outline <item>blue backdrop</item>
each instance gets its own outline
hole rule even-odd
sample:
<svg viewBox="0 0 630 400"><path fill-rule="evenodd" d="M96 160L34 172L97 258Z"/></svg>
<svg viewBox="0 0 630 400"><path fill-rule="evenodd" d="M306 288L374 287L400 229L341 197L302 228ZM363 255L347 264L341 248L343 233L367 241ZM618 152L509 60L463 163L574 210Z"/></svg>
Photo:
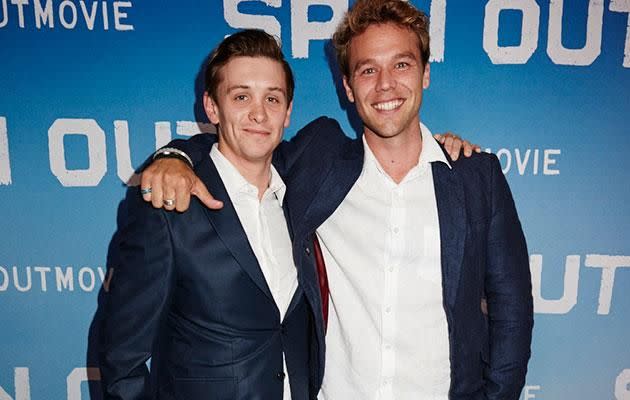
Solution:
<svg viewBox="0 0 630 400"><path fill-rule="evenodd" d="M156 148L171 139L208 130L199 111L199 70L208 52L225 36L242 27L262 28L281 37L297 81L293 118L287 137L313 118L323 114L337 118L350 136L356 135L356 119L342 94L327 40L348 4L348 0L225 0L155 1L0 0L0 379L0 400L59 399L101 399L97 389L99 374L90 343L99 290L106 289L108 245L116 228L117 208L134 169ZM451 130L498 154L513 191L529 244L536 311L532 360L522 399L630 399L630 241L629 127L630 99L630 0L433 0L413 2L432 15L432 85L426 93L421 118L435 132Z"/></svg>

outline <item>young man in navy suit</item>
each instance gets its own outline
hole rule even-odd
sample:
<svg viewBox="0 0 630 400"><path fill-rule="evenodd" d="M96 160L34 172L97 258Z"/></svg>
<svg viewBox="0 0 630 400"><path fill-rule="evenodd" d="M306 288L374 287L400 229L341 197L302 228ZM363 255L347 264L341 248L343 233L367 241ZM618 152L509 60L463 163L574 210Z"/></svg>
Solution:
<svg viewBox="0 0 630 400"><path fill-rule="evenodd" d="M322 117L308 125L289 143L280 146L275 159L289 161L286 201L292 216L294 247L302 245L302 251L294 250L296 266L313 276L316 256L312 242L317 237L325 261L330 292L325 373L320 399L424 399L517 400L525 381L534 321L527 247L510 191L496 156L485 153L454 161L441 150L419 118L424 91L430 84L428 17L403 0L357 0L333 37L347 97L355 104L364 126L363 137L354 141L343 136L336 122ZM162 185L163 194L186 200L191 188L202 197L207 196L187 166L174 160L162 160L150 167L141 186ZM188 142L174 144L195 160L212 139L205 135ZM167 183L175 177L190 182L183 190ZM178 173L164 173L166 168L176 168Z"/></svg>
<svg viewBox="0 0 630 400"><path fill-rule="evenodd" d="M272 153L280 141L290 119L294 85L292 73L275 39L262 31L249 30L237 33L224 40L212 53L206 71L205 112L218 129L218 142L200 158L195 170L201 180L224 199L224 208L212 211L195 200L187 213L178 214L156 209L143 202L139 194L129 199L129 220L121 229L119 265L115 265L110 290L106 295L101 350L101 372L105 399L213 399L308 400L316 397L323 372L323 329L321 319L314 318L313 309L320 310L321 298L309 295L319 287L295 268L285 205L286 189L278 171L271 164ZM150 372L145 364L151 358Z"/></svg>

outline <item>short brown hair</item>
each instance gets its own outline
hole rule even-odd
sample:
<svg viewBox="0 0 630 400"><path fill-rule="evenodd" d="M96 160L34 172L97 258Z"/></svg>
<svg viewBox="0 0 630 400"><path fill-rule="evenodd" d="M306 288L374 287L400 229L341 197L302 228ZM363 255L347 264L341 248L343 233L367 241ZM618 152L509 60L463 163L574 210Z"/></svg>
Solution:
<svg viewBox="0 0 630 400"><path fill-rule="evenodd" d="M349 47L353 38L361 34L371 25L392 23L400 27L411 30L417 37L419 41L421 58L423 65L427 63L430 55L429 42L429 21L427 16L408 2L401 0L358 0L346 14L333 36L332 40L336 53L338 63L344 76L350 77L348 54Z"/></svg>
<svg viewBox="0 0 630 400"><path fill-rule="evenodd" d="M285 77L288 103L292 102L295 84L292 71L282 52L281 48L275 37L261 30L247 29L238 32L224 39L210 54L208 63L205 70L205 91L217 102L217 95L216 91L222 79L220 72L221 68L229 62L232 58L239 57L264 57L279 62L283 68Z"/></svg>

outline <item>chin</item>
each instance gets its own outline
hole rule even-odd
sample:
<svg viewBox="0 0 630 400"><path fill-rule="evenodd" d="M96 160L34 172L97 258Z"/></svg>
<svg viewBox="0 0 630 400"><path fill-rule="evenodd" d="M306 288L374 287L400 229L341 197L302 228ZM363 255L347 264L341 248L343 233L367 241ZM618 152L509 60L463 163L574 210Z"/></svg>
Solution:
<svg viewBox="0 0 630 400"><path fill-rule="evenodd" d="M382 127L377 127L377 129L372 131L378 136L384 138L390 138L398 136L401 132L401 131L400 127L384 126Z"/></svg>
<svg viewBox="0 0 630 400"><path fill-rule="evenodd" d="M249 157L252 160L259 161L266 161L266 160L271 158L272 156L272 152L270 151L268 152L262 152L254 154L250 154Z"/></svg>

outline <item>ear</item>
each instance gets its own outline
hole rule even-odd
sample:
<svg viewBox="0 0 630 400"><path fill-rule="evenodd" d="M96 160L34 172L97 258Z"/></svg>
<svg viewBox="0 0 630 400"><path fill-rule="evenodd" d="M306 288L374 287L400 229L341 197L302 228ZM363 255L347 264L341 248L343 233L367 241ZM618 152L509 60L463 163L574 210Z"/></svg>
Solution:
<svg viewBox="0 0 630 400"><path fill-rule="evenodd" d="M209 94L209 93L205 91L203 99L204 109L208 118L212 124L217 125L219 122L219 110L218 106Z"/></svg>
<svg viewBox="0 0 630 400"><path fill-rule="evenodd" d="M288 107L284 122L283 126L285 127L283 128L287 128L289 127L291 114L292 113L293 101L291 101Z"/></svg>
<svg viewBox="0 0 630 400"><path fill-rule="evenodd" d="M429 87L430 83L430 64L431 63L427 62L424 68L424 71L422 81L423 89L427 89Z"/></svg>
<svg viewBox="0 0 630 400"><path fill-rule="evenodd" d="M351 103L354 103L355 101L353 91L348 81L348 79L345 75L343 78L343 85L347 95L348 99Z"/></svg>

